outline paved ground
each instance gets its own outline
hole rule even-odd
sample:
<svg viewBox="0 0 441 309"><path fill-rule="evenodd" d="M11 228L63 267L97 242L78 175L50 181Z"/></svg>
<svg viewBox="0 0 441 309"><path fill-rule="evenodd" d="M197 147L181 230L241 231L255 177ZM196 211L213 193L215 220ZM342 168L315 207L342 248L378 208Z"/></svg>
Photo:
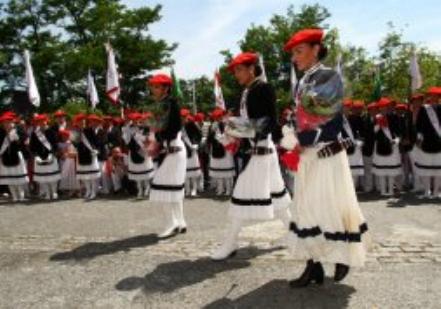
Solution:
<svg viewBox="0 0 441 309"><path fill-rule="evenodd" d="M287 288L287 281L298 275L304 265L293 260L288 251L274 245L274 241L283 235L282 224L276 221L258 223L248 226L241 235L242 247L237 257L227 262L215 263L206 258L221 240L226 216L227 203L221 200L197 199L186 201L185 210L190 229L187 234L170 240L158 242L155 233L162 230L162 213L159 205L129 199L99 200L88 203L78 200L12 206L4 201L0 206L0 308L441 308L441 200L420 201L408 196L401 199L379 200L374 196L361 197L361 204L370 226L373 243L366 268L352 272L343 284L335 284L328 279L323 287L312 287L301 291ZM332 265L326 265L326 270L332 276Z"/></svg>

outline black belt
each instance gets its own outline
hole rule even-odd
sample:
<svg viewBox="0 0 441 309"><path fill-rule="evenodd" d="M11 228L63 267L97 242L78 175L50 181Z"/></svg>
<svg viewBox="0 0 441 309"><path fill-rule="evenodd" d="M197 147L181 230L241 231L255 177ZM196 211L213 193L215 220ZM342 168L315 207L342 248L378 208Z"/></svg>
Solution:
<svg viewBox="0 0 441 309"><path fill-rule="evenodd" d="M345 140L335 141L325 146L321 149L318 152L318 157L321 159L333 156L339 153L344 150L348 149L349 147L353 146L353 142L349 139L343 139Z"/></svg>
<svg viewBox="0 0 441 309"><path fill-rule="evenodd" d="M171 154L176 153L182 150L182 147L178 146L168 146L161 152L164 153Z"/></svg>
<svg viewBox="0 0 441 309"><path fill-rule="evenodd" d="M272 148L264 147L258 146L260 147L255 147L250 150L249 151L248 153L252 155L266 155L274 153Z"/></svg>

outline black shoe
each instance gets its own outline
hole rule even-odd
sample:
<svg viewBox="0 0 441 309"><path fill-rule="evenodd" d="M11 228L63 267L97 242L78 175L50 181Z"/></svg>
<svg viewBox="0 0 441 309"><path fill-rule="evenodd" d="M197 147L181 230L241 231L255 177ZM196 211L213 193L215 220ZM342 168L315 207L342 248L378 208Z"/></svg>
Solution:
<svg viewBox="0 0 441 309"><path fill-rule="evenodd" d="M308 286L314 278L314 264L313 260L308 260L307 263L305 270L299 278L289 281L289 286L292 288L299 288Z"/></svg>
<svg viewBox="0 0 441 309"><path fill-rule="evenodd" d="M314 264L313 275L313 279L312 279L316 284L321 285L324 283L324 270L322 264L319 262L315 262Z"/></svg>
<svg viewBox="0 0 441 309"><path fill-rule="evenodd" d="M335 267L334 281L336 282L340 282L341 281L346 277L349 272L350 268L348 265L342 264L337 263Z"/></svg>
<svg viewBox="0 0 441 309"><path fill-rule="evenodd" d="M181 227L183 228L179 228L179 233L181 234L185 234L187 231L187 227Z"/></svg>

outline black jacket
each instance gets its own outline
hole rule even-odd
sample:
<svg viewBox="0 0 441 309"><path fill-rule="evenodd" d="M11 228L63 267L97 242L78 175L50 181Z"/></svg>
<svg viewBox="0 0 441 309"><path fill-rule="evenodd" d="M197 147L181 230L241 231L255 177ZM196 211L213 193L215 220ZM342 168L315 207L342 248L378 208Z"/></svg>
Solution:
<svg viewBox="0 0 441 309"><path fill-rule="evenodd" d="M427 113L426 108L422 107L419 111L417 118L416 125L416 129L418 134L422 135L422 141L421 148L424 152L431 153L436 153L441 152L441 138L437 134L433 126ZM441 106L435 106L434 108L438 118L438 119L441 124Z"/></svg>
<svg viewBox="0 0 441 309"><path fill-rule="evenodd" d="M57 150L59 139L58 132L51 128L42 131L50 145L51 149L47 149L37 136L36 132L32 132L30 140L30 150L34 155L39 157L43 160L46 160L50 154L55 155L57 154Z"/></svg>

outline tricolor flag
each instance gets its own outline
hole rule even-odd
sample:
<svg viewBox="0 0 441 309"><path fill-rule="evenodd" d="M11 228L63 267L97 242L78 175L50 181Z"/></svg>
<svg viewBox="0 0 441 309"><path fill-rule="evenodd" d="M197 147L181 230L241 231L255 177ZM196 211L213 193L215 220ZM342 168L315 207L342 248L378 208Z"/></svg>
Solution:
<svg viewBox="0 0 441 309"><path fill-rule="evenodd" d="M29 99L32 104L37 107L40 106L40 97L38 89L35 80L30 60L30 54L28 50L24 50L24 57L26 73L27 90Z"/></svg>
<svg viewBox="0 0 441 309"><path fill-rule="evenodd" d="M222 90L221 86L219 70L217 70L215 71L214 82L214 87L215 103L216 107L226 110L226 108Z"/></svg>
<svg viewBox="0 0 441 309"><path fill-rule="evenodd" d="M119 75L117 70L117 66L115 60L115 55L113 50L109 43L105 44L108 58L107 59L107 64L106 87L106 94L109 100L115 105L119 103L120 90L119 79Z"/></svg>
<svg viewBox="0 0 441 309"><path fill-rule="evenodd" d="M91 105L94 109L99 102L99 99L95 84L93 76L90 70L88 71L87 84L87 96Z"/></svg>
<svg viewBox="0 0 441 309"><path fill-rule="evenodd" d="M422 84L422 77L421 75L416 52L413 49L410 61L410 65L409 70L411 78L411 89L412 93L413 93L420 88L421 88Z"/></svg>
<svg viewBox="0 0 441 309"><path fill-rule="evenodd" d="M259 54L259 66L261 67L262 73L260 76L260 78L263 82L267 82L268 81L265 68L264 64L263 55L261 54Z"/></svg>

